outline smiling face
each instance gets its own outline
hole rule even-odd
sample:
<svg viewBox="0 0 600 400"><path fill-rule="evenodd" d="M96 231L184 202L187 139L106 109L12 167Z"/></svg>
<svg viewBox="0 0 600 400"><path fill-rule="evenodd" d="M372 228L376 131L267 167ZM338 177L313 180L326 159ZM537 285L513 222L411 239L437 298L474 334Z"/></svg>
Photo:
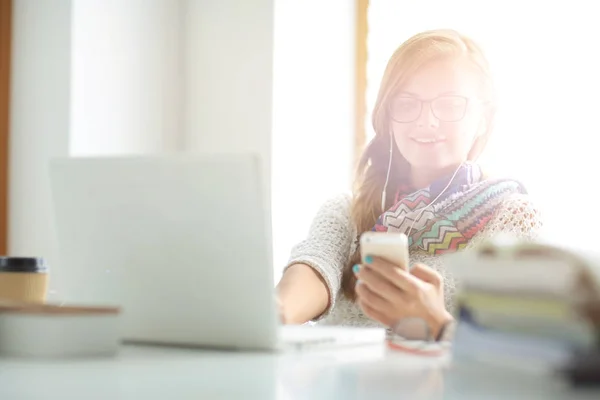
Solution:
<svg viewBox="0 0 600 400"><path fill-rule="evenodd" d="M479 98L481 90L481 76L467 58L447 58L428 62L418 69L394 94L390 100L388 112L391 127L397 147L412 169L441 170L455 168L467 159L468 154L478 134L482 133L485 124L483 110Z"/></svg>

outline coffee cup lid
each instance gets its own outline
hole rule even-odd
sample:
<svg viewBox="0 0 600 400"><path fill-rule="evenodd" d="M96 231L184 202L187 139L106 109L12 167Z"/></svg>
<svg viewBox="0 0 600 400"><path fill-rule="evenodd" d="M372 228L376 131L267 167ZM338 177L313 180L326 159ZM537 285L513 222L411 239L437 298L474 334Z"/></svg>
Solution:
<svg viewBox="0 0 600 400"><path fill-rule="evenodd" d="M43 258L29 257L0 257L0 272L47 272L47 267Z"/></svg>

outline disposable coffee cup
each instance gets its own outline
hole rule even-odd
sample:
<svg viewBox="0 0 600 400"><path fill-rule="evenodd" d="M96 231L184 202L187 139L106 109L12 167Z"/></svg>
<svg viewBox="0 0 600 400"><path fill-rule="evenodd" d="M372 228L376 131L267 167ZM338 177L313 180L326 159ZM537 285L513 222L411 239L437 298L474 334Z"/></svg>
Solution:
<svg viewBox="0 0 600 400"><path fill-rule="evenodd" d="M48 289L48 270L47 266L42 258L26 257L0 257L0 300L28 303L45 303Z"/></svg>

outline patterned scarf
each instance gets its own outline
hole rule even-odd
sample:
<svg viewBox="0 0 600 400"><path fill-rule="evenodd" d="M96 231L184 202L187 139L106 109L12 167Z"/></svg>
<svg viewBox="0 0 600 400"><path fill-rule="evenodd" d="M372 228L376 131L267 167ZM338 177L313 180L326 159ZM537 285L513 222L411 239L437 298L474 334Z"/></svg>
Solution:
<svg viewBox="0 0 600 400"><path fill-rule="evenodd" d="M403 232L408 236L410 250L421 250L433 255L438 255L463 249L472 237L482 230L493 216L497 207L507 196L517 193L526 193L525 189L518 181L507 179L484 179L480 167L475 164L468 163L461 166L446 191L442 192L452 176L439 179L426 188L411 192L407 187L402 187L397 192L394 205L380 216L372 230L383 232ZM430 202L442 193L432 206L425 208ZM413 230L409 232L412 224Z"/></svg>

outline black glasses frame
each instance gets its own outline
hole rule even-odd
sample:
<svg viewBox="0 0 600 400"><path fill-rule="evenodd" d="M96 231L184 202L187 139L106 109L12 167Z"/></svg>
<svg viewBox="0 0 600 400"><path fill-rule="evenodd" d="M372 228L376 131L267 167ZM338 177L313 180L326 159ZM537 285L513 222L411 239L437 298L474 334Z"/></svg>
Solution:
<svg viewBox="0 0 600 400"><path fill-rule="evenodd" d="M457 122L463 119L469 106L470 99L464 96L456 95L444 95L428 100L423 100L413 97L408 96L404 96L396 97L393 101L389 103L388 110L391 119L396 122L401 123L410 123L416 121L421 117L423 110L423 104L429 104L430 109L434 116L439 120L445 122ZM449 119L441 118L436 114L434 104L437 101L441 99L446 99L451 98L460 99L464 100L464 108L462 114L459 118ZM417 101L420 107L419 110L414 119L404 120L399 120L394 117L392 110L392 105L396 98L405 98Z"/></svg>

